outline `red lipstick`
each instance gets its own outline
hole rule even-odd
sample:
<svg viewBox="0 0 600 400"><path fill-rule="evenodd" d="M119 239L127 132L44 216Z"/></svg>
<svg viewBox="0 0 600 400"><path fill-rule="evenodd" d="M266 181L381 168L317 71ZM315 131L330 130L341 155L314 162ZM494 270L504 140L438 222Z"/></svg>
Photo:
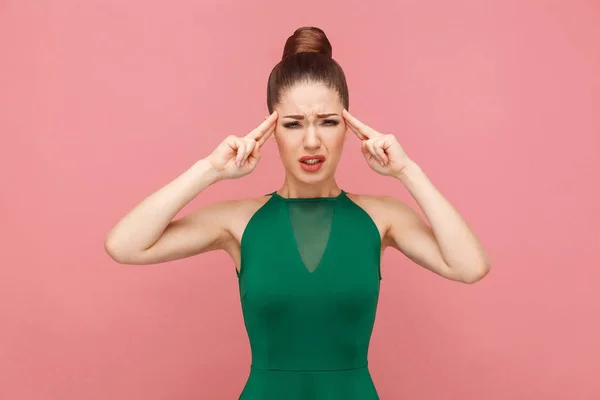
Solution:
<svg viewBox="0 0 600 400"><path fill-rule="evenodd" d="M322 166L326 158L322 155L313 155L311 156L304 156L299 159L300 165L302 169L308 172L314 172L319 170Z"/></svg>

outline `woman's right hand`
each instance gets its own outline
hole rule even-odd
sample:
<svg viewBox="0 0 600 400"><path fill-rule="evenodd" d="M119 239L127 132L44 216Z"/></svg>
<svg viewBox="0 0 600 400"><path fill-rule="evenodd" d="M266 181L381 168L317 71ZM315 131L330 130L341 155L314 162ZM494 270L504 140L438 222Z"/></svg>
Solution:
<svg viewBox="0 0 600 400"><path fill-rule="evenodd" d="M242 177L252 172L260 159L260 149L275 129L278 116L275 110L269 117L244 137L239 137L231 135L218 145L216 149L207 158L219 179L234 179Z"/></svg>

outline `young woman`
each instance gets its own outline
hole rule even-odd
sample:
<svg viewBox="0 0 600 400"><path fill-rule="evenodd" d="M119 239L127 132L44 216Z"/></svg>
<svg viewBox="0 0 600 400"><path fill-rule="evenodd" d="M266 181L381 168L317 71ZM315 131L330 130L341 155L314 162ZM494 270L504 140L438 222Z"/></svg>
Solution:
<svg viewBox="0 0 600 400"><path fill-rule="evenodd" d="M445 278L466 283L475 283L488 273L490 264L481 244L455 209L438 191L415 162L409 158L393 135L379 133L348 113L348 90L343 70L332 57L332 47L323 31L312 26L299 29L287 40L281 61L273 69L268 80L267 101L270 114L258 127L243 137L228 136L212 153L136 206L107 234L105 246L112 259L125 264L153 264L187 257L214 250L225 250L232 258L237 271L242 309L252 352L252 366L240 400L370 400L379 398L367 367L367 354L379 296L381 254L386 247L396 248L419 265ZM224 201L203 207L179 219L173 219L181 209L207 187L222 180L241 178L254 170L260 158L260 149L270 136L275 139L286 174L282 187L268 196ZM362 152L369 166L376 172L406 187L424 213L428 223L407 205L394 197L351 194L337 186L335 172L349 130L362 141Z"/></svg>

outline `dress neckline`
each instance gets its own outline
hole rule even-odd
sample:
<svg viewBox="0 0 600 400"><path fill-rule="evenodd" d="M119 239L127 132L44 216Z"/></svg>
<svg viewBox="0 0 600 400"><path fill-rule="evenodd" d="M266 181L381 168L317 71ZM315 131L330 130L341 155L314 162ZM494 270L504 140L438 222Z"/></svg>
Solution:
<svg viewBox="0 0 600 400"><path fill-rule="evenodd" d="M301 197L284 197L277 193L277 191L272 192L271 194L274 198L288 202L303 202L334 201L339 199L345 196L347 194L343 189L339 194L335 196L317 197L299 198Z"/></svg>

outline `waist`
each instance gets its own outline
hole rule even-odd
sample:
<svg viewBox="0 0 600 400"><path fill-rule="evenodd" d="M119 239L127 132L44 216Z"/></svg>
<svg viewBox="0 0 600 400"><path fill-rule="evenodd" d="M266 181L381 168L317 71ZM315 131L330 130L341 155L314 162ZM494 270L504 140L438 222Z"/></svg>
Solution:
<svg viewBox="0 0 600 400"><path fill-rule="evenodd" d="M363 369L368 369L368 362L361 365L341 367L307 368L304 366L296 368L287 366L283 367L258 365L254 363L251 364L251 370L260 371L269 371L292 372L325 372L348 371L353 371Z"/></svg>
<svg viewBox="0 0 600 400"><path fill-rule="evenodd" d="M348 369L312 368L311 370L289 369L265 369L256 365L252 365L249 376L239 399L248 400L260 399L265 400L326 400L380 400L376 390L367 365L363 364L358 366L352 366Z"/></svg>

